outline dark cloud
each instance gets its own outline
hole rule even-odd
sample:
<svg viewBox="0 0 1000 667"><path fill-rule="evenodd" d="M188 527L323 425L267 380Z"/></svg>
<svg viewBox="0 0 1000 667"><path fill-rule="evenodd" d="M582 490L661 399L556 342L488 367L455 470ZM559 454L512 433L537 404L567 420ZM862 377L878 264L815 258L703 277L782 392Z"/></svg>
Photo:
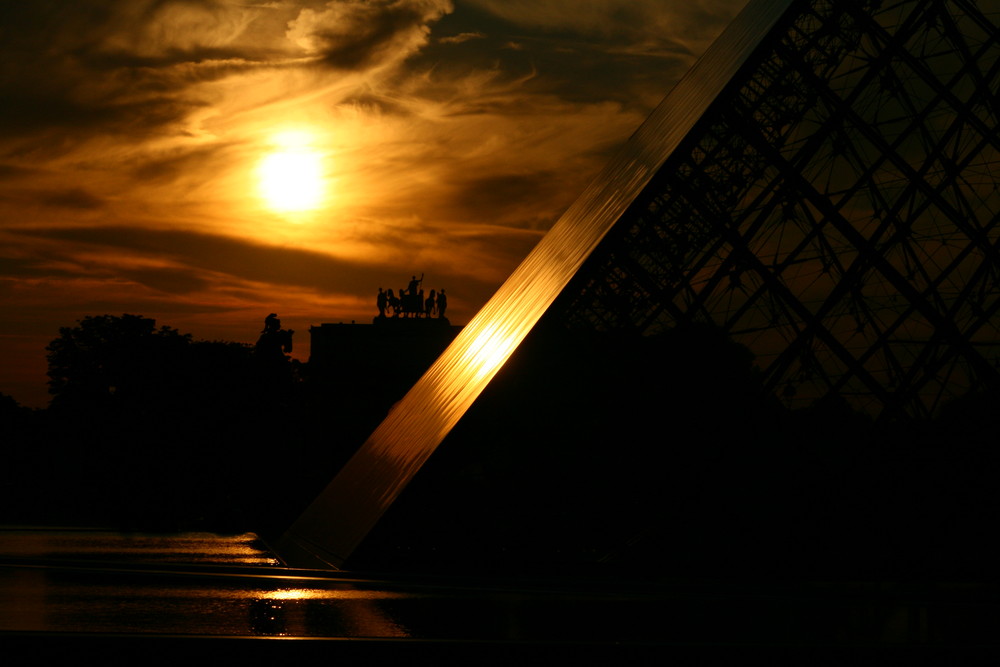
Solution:
<svg viewBox="0 0 1000 667"><path fill-rule="evenodd" d="M37 197L42 203L52 206L75 209L97 209L105 206L105 200L92 194L81 188L70 188L72 189L61 190L42 193Z"/></svg>
<svg viewBox="0 0 1000 667"><path fill-rule="evenodd" d="M450 0L341 0L327 3L322 10L304 9L289 26L288 37L329 66L339 69L356 70L398 61L408 56L428 41L428 24L454 9Z"/></svg>
<svg viewBox="0 0 1000 667"><path fill-rule="evenodd" d="M4 62L0 67L0 136L18 136L38 131L48 136L51 143L70 144L83 140L87 132L100 131L116 134L120 139L137 138L181 122L192 112L210 103L190 93L191 86L229 76L257 66L273 51L239 39L252 17L262 12L214 0L77 0L71 3L47 0L25 3L4 3L0 8L0 41L3 45ZM52 138L52 130L63 130L58 139Z"/></svg>
<svg viewBox="0 0 1000 667"><path fill-rule="evenodd" d="M225 158L226 145L214 144L209 146L190 149L176 149L168 154L142 158L141 160L128 163L133 179L147 183L159 183L172 182L185 175L198 172Z"/></svg>
<svg viewBox="0 0 1000 667"><path fill-rule="evenodd" d="M180 271L189 271L184 290L193 289L194 280L209 280L208 274L223 274L245 281L312 288L329 294L345 293L364 294L383 282L387 275L394 275L393 268L384 265L333 257L323 253L297 248L270 246L218 235L176 230L154 230L135 227L106 226L91 228L53 228L37 230L13 230L12 235L59 242L60 253L72 254L70 244L95 247L118 250L123 257L134 255L167 259L186 268ZM440 275L452 275L447 265L432 263L427 269ZM155 277L168 283L179 275L160 272ZM475 278L463 277L470 288L483 288ZM150 276L142 271L126 269L133 276ZM203 278L193 278L194 274L201 274Z"/></svg>
<svg viewBox="0 0 1000 667"><path fill-rule="evenodd" d="M0 179L11 180L24 178L39 175L39 170L35 168L25 166L0 163Z"/></svg>
<svg viewBox="0 0 1000 667"><path fill-rule="evenodd" d="M205 289L209 285L209 281L191 271L167 268L120 269L119 274L125 278L139 283L158 291L170 294L187 294Z"/></svg>
<svg viewBox="0 0 1000 667"><path fill-rule="evenodd" d="M647 112L661 99L747 0L598 0L583 2L576 0L465 0L454 14L444 17L434 30L445 36L477 32L485 37L469 42L442 38L422 51L418 63L434 65L435 71L459 73L472 70L490 70L511 81L532 75L525 85L526 91L559 95L564 100L579 103L614 101L626 108Z"/></svg>
<svg viewBox="0 0 1000 667"><path fill-rule="evenodd" d="M748 0L590 0L586 2L574 0L464 0L467 4L508 23L523 33L576 37L604 45L610 50L626 46L654 51L659 44L681 43L690 44L700 40L711 40L732 17L746 4Z"/></svg>
<svg viewBox="0 0 1000 667"><path fill-rule="evenodd" d="M22 279L45 278L71 278L78 274L68 269L55 267L45 260L34 257L0 257L0 280L0 285L6 292L8 296L12 296L16 281Z"/></svg>
<svg viewBox="0 0 1000 667"><path fill-rule="evenodd" d="M109 205L107 199L92 192L88 188L65 186L45 187L23 179L5 178L0 172L0 182L7 180L6 187L0 188L0 201L6 205L6 217L0 221L0 230L10 225L23 225L34 218L40 206L50 215L64 215L74 219L79 214L104 210Z"/></svg>
<svg viewBox="0 0 1000 667"><path fill-rule="evenodd" d="M79 84L75 84L58 91L52 91L30 86L16 90L4 92L5 103L0 108L0 136L22 137L27 133L50 135L48 147L55 150L84 141L94 130L118 134L123 140L134 134L145 135L151 130L181 122L193 109L204 105L195 101L168 98L133 100L123 99L124 87L95 99L74 99ZM30 149L36 151L41 147L37 142L31 142ZM10 153L16 156L24 150Z"/></svg>
<svg viewBox="0 0 1000 667"><path fill-rule="evenodd" d="M86 277L101 280L112 280L125 279L144 285L156 291L172 295L188 294L208 287L209 281L195 271L165 267L112 267L91 262L81 263L64 251L35 251L36 256L31 258L0 258L0 280L0 284L4 284L9 294L15 281L26 279L41 279L53 281Z"/></svg>
<svg viewBox="0 0 1000 667"><path fill-rule="evenodd" d="M69 152L95 134L114 137L117 142L139 142L166 134L183 135L193 115L219 102L222 89L205 85L259 72L303 68L319 63L342 70L362 71L404 61L428 41L429 25L453 8L450 0L341 0L333 2L232 3L219 0L80 0L70 3L53 0L0 4L0 39L4 55L0 68L0 137L11 140L0 152L14 158ZM311 81L308 77L297 80L305 86ZM278 100L287 91L274 90Z"/></svg>
<svg viewBox="0 0 1000 667"><path fill-rule="evenodd" d="M532 211L539 211L538 203L548 201L553 182L558 180L556 175L550 172L533 173L473 175L467 175L463 178L456 178L449 193L443 198L442 207L450 207L457 219L481 216L484 210L489 211L491 219L505 221L520 226L536 228L551 225L554 220L529 217ZM549 207L540 207L543 212Z"/></svg>

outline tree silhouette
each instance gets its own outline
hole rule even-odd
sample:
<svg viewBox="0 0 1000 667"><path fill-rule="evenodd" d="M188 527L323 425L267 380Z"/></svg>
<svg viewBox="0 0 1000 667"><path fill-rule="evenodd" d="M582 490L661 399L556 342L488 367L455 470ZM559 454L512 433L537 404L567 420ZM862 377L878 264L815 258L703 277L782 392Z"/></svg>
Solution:
<svg viewBox="0 0 1000 667"><path fill-rule="evenodd" d="M301 460L301 450L317 436L307 429L318 421L303 420L297 367L282 354L279 359L256 356L252 345L225 341L202 341L139 315L87 316L71 327L63 327L47 348L52 399L48 410L44 458L30 465L46 465L44 502L70 521L99 521L134 529L171 529L187 528L245 529L244 516L264 517L283 508L261 489L273 489L284 495L294 479L292 466ZM21 514L33 517L47 514L30 508ZM268 457L269 465L261 466L261 457ZM279 448L283 456L272 459Z"/></svg>
<svg viewBox="0 0 1000 667"><path fill-rule="evenodd" d="M149 394L161 393L173 383L164 381L178 373L178 364L191 344L191 337L165 325L157 329L155 320L136 315L124 314L120 317L109 315L89 316L79 320L77 326L60 328L59 336L47 346L48 374L53 408L60 408L75 405L90 407L107 402L117 395L118 401L150 398Z"/></svg>

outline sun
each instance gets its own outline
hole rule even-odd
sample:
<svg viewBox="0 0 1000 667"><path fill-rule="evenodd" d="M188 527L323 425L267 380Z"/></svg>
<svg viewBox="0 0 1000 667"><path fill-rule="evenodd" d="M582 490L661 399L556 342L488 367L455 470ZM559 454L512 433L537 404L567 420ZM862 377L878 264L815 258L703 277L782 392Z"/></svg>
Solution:
<svg viewBox="0 0 1000 667"><path fill-rule="evenodd" d="M325 162L323 152L314 147L313 136L304 132L284 132L274 136L271 142L274 148L260 159L257 170L259 192L270 210L281 213L303 212L317 209L323 204L326 194Z"/></svg>

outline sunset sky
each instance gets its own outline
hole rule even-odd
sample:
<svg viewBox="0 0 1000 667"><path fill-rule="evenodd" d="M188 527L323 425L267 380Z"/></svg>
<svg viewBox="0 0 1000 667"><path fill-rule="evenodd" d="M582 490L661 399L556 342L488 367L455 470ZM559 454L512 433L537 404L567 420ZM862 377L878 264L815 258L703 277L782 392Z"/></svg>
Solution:
<svg viewBox="0 0 1000 667"><path fill-rule="evenodd" d="M4 307L0 391L34 408L46 405L45 346L59 330L88 315L134 313L200 338L253 342L268 312L278 312L284 326L296 330L296 358L308 358L308 327L325 322L371 322L377 287L399 289L414 274L425 273L425 289L447 289L451 322L464 325L743 4L744 0L288 0L269 2L209 0L35 0L0 5L0 238L0 286Z"/></svg>

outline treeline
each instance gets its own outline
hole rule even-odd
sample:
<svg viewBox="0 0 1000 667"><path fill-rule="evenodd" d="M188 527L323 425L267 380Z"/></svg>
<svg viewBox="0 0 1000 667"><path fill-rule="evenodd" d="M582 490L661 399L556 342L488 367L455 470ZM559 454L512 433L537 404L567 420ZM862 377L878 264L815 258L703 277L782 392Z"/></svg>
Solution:
<svg viewBox="0 0 1000 667"><path fill-rule="evenodd" d="M5 464L0 472L0 523L85 524L136 530L279 530L308 503L388 409L386 398L373 399L347 386L310 383L306 367L281 354L259 354L251 344L198 340L144 316L88 316L71 327L64 327L46 349L51 402L45 410L22 409L12 398L0 395L0 430Z"/></svg>

